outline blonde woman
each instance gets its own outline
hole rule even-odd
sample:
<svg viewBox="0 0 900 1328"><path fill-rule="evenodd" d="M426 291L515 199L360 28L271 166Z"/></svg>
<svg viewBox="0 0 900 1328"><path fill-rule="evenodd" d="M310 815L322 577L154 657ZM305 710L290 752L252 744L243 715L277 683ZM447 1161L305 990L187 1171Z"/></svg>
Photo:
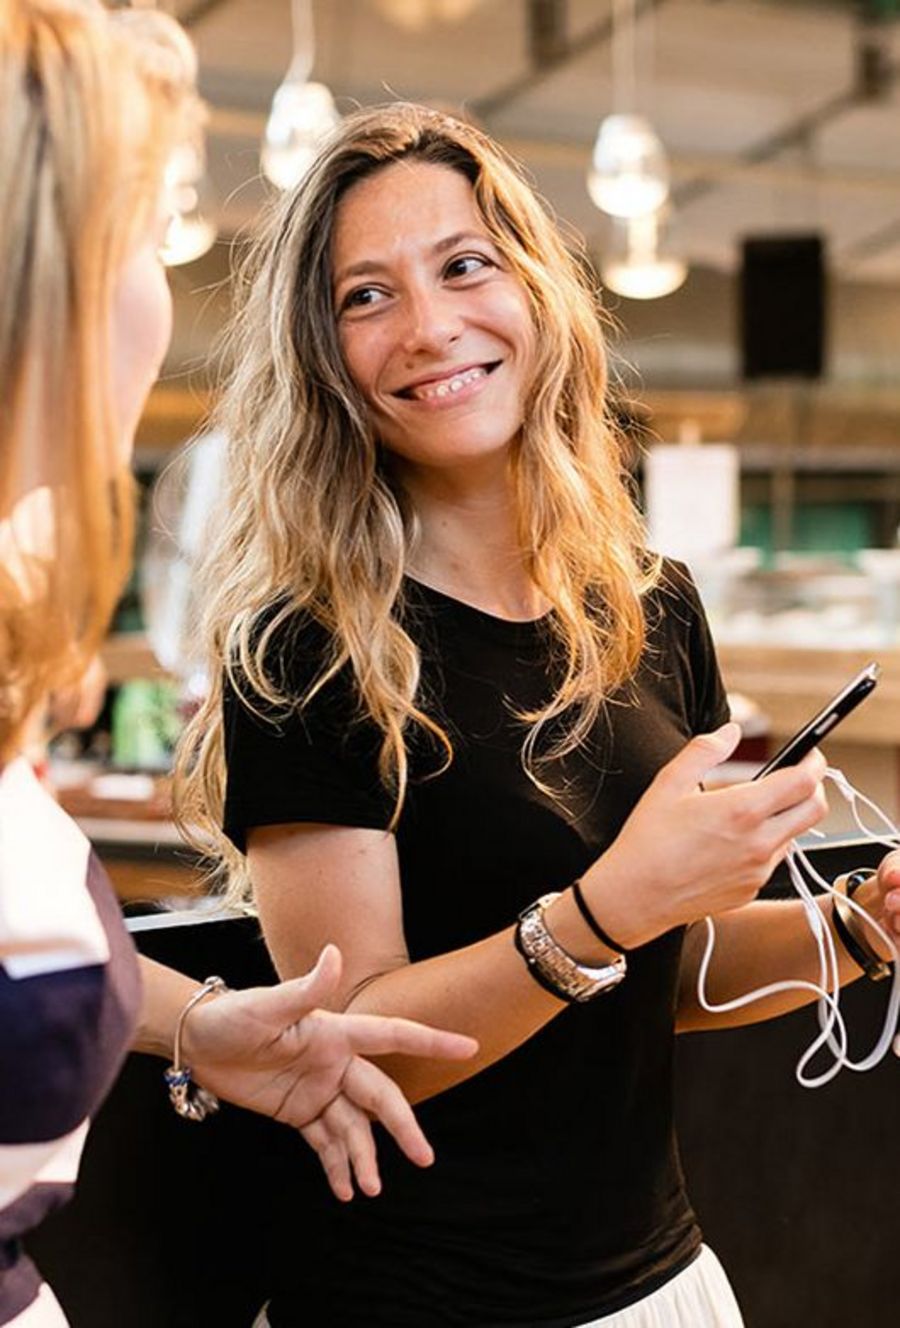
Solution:
<svg viewBox="0 0 900 1328"><path fill-rule="evenodd" d="M164 224L162 178L167 155L197 114L191 44L172 20L144 12L110 16L97 0L0 0L0 652L0 1324L34 1328L64 1324L62 1310L21 1249L18 1238L61 1200L75 1176L88 1118L110 1086L140 1017L137 1046L171 1057L176 1023L182 1022L182 1053L201 1087L295 1126L318 1149L337 1194L350 1197L352 1168L363 1191L376 1193L379 1183L368 1116L381 1119L415 1162L428 1163L431 1152L397 1086L358 1053L389 1050L436 1056L471 1054L471 1041L394 1019L341 1017L318 1010L340 980L340 955L327 946L309 976L268 989L221 994L195 1003L201 984L150 963L140 970L104 874L81 833L42 790L19 749L32 717L53 690L73 684L95 653L122 585L130 554L133 497L127 469L134 427L169 337L170 300L157 252Z"/></svg>
<svg viewBox="0 0 900 1328"><path fill-rule="evenodd" d="M251 886L276 966L285 977L303 969L324 941L336 940L346 959L335 1008L430 1019L478 1038L480 1052L465 1064L385 1061L440 1141L438 1166L426 1177L398 1164L379 1202L340 1210L324 1191L267 1313L271 1328L472 1325L730 1328L741 1320L727 1281L701 1236L683 1187L672 1128L673 1033L718 1023L697 1006L696 981L704 915L717 915L719 944L711 989L720 998L787 972L815 977L802 908L753 900L790 841L824 815L821 754L750 785L703 793L700 781L737 743L705 621L688 573L647 553L607 411L604 339L593 290L520 171L476 129L420 107L397 105L350 116L295 191L277 204L244 277L220 422L230 440L226 500L209 555L207 632L216 687L188 737L183 811L215 834L234 893ZM898 916L897 859L867 887L867 904L879 917ZM755 1010L765 1018L790 1007L782 998Z"/></svg>

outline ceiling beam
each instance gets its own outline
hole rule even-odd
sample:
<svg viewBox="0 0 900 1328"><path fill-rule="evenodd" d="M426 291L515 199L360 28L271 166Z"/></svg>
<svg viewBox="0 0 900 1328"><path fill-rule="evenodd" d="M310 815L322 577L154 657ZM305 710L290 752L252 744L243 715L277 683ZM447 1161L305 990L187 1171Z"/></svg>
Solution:
<svg viewBox="0 0 900 1328"><path fill-rule="evenodd" d="M610 11L607 16L586 28L574 38L555 43L554 48L546 51L546 57L523 74L516 77L495 91L469 103L469 109L474 116L486 121L517 99L528 93L573 60L610 41L613 31L613 19ZM667 0L635 0L635 15L638 20L646 13L662 6Z"/></svg>
<svg viewBox="0 0 900 1328"><path fill-rule="evenodd" d="M842 264L852 264L861 262L875 255L900 245L900 216L865 236L842 248L839 253L839 258Z"/></svg>
<svg viewBox="0 0 900 1328"><path fill-rule="evenodd" d="M850 110L885 99L900 75L900 68L889 60L883 38L884 27L862 22L857 47L857 72L853 85L792 120L773 133L763 137L737 154L737 159L745 165L754 166L768 161L789 149L809 145L817 132ZM702 175L679 186L673 191L672 200L675 207L684 208L704 198L721 184L720 176Z"/></svg>
<svg viewBox="0 0 900 1328"><path fill-rule="evenodd" d="M828 188L897 194L898 178L896 171L869 171L837 169L789 161L741 159L719 154L678 154L669 161L673 176L688 185L697 177L714 176L719 179L772 183L788 188L808 188L812 185ZM534 166L585 171L590 157L591 144L572 140L528 138L504 133L502 143L510 153ZM268 113L236 107L212 104L210 108L210 132L217 137L239 141L262 139Z"/></svg>
<svg viewBox="0 0 900 1328"><path fill-rule="evenodd" d="M176 5L176 14L181 24L186 28L191 28L196 26L210 14L227 4L230 0L189 0L189 3Z"/></svg>

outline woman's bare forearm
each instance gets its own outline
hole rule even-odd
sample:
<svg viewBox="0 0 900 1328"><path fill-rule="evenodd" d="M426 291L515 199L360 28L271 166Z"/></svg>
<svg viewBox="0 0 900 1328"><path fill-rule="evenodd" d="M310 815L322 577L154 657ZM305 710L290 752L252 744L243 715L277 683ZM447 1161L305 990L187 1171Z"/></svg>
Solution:
<svg viewBox="0 0 900 1328"><path fill-rule="evenodd" d="M139 956L143 990L138 1026L131 1049L168 1058L172 1056L175 1028L179 1015L190 998L201 986L198 981L143 956Z"/></svg>
<svg viewBox="0 0 900 1328"><path fill-rule="evenodd" d="M467 1034L477 1040L480 1048L472 1059L458 1062L426 1060L410 1057L382 1057L378 1063L397 1081L407 1098L414 1103L449 1089L513 1051L564 1009L566 1005L534 982L514 945L512 927L467 947L416 963L406 964L366 980L352 994L344 1007L347 1011L396 1015Z"/></svg>
<svg viewBox="0 0 900 1328"><path fill-rule="evenodd" d="M799 900L757 901L714 918L716 943L707 979L707 995L712 1004L724 1003L768 984L793 979L817 984L820 980L818 949L809 927L803 904ZM742 1026L767 1020L805 1006L817 998L808 990L782 992L730 1012L715 1014L704 1009L697 999L697 978L708 934L704 922L692 924L686 936L681 968L677 1025L679 1032ZM831 899L822 897L817 902L824 926L832 931L842 986L861 976L861 971L846 952L831 923Z"/></svg>

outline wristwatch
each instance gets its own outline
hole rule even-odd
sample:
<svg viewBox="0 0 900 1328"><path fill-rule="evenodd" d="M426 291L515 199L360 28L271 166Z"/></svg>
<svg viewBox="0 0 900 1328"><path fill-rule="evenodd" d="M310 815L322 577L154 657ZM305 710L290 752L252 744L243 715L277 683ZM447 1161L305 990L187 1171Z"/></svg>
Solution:
<svg viewBox="0 0 900 1328"><path fill-rule="evenodd" d="M568 1002L583 1003L605 992L610 991L622 981L627 971L627 959L623 954L607 965L592 967L580 963L558 944L548 929L544 920L544 913L547 907L560 897L560 891L543 895L520 914L515 934L515 944L536 981L557 997Z"/></svg>

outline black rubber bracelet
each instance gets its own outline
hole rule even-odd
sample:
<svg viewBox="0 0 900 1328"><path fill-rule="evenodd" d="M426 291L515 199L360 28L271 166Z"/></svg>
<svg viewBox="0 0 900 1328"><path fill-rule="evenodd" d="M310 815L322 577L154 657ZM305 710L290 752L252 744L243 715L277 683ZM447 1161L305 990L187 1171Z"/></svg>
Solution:
<svg viewBox="0 0 900 1328"><path fill-rule="evenodd" d="M580 880L576 880L571 887L575 902L584 920L594 935L603 944L616 953L623 954L628 952L626 948L614 940L600 925L592 913L584 897Z"/></svg>
<svg viewBox="0 0 900 1328"><path fill-rule="evenodd" d="M889 963L883 960L863 942L854 935L847 923L838 904L837 898L833 897L831 913L835 931L842 945L849 956L870 980L878 981L888 976L890 969ZM846 876L846 893L851 899L861 885L875 873L859 871L850 873Z"/></svg>
<svg viewBox="0 0 900 1328"><path fill-rule="evenodd" d="M515 928L514 939L515 947L524 960L530 976L543 988L558 999L570 1004L577 1004L577 999L568 993L560 989L541 972L530 955L526 951L521 940L521 934L522 920L520 919Z"/></svg>

